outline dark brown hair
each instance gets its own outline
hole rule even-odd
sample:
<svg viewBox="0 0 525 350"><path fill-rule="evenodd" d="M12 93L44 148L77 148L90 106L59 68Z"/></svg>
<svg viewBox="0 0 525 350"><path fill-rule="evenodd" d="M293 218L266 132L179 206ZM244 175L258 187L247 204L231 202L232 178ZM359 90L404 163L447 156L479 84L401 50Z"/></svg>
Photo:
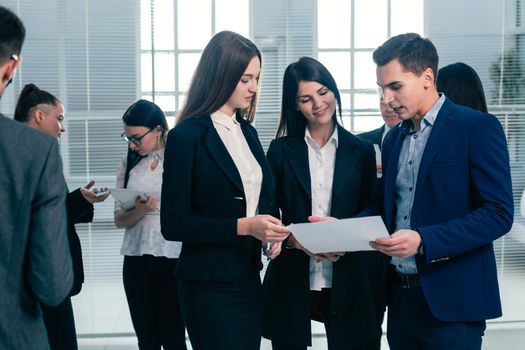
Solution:
<svg viewBox="0 0 525 350"><path fill-rule="evenodd" d="M467 64L458 62L441 68L438 72L437 83L437 90L444 93L446 97L450 99L454 103L472 108L486 113L488 112L486 100L482 83L478 75L474 69Z"/></svg>
<svg viewBox="0 0 525 350"><path fill-rule="evenodd" d="M261 54L257 47L248 39L236 33L229 31L223 31L214 35L203 51L201 58L192 79L184 105L178 116L176 124L179 124L187 118L208 115L216 111L226 103L231 96L250 62L254 57L258 57L262 61ZM257 93L247 110L237 111L241 116L251 122L254 119L257 99Z"/></svg>
<svg viewBox="0 0 525 350"><path fill-rule="evenodd" d="M22 122L27 123L31 120L32 116L32 111L35 106L42 104L53 106L57 106L61 101L54 95L47 91L41 89L34 84L30 83L30 84L25 85L20 94L15 110L14 115L14 119Z"/></svg>
<svg viewBox="0 0 525 350"><path fill-rule="evenodd" d="M286 68L283 79L281 110L281 115L276 136L276 138L287 135L299 137L304 135L307 121L302 112L297 109L297 95L300 81L313 81L325 86L334 94L338 107L340 117L341 115L341 100L339 91L335 80L327 68L318 61L309 57L301 57L297 62L293 62ZM338 125L337 112L335 110L332 119L334 125Z"/></svg>
<svg viewBox="0 0 525 350"><path fill-rule="evenodd" d="M10 59L13 54L19 55L25 39L25 28L22 22L18 17L18 16L4 6L0 6L0 64L1 64Z"/></svg>
<svg viewBox="0 0 525 350"><path fill-rule="evenodd" d="M167 137L168 126L166 118L162 110L155 103L141 99L132 104L125 112L121 120L128 126L142 126L151 129L153 129L160 125L161 131L161 136L160 136L162 144L164 145ZM124 187L126 189L131 169L138 164L143 157L133 151L128 145L127 158L127 165L124 180Z"/></svg>
<svg viewBox="0 0 525 350"><path fill-rule="evenodd" d="M439 61L439 57L436 49L432 42L428 39L423 38L419 35L415 33L405 33L390 38L373 52L373 59L376 64L381 67L387 64L393 60L397 59L405 71L409 71L419 76L429 67L432 71L435 77L437 77L437 69Z"/></svg>

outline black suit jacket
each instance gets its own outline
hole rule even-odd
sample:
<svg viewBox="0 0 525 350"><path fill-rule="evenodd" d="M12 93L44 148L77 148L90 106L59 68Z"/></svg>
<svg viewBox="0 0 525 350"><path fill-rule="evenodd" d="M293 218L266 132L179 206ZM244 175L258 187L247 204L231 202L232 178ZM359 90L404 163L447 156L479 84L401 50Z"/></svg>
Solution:
<svg viewBox="0 0 525 350"><path fill-rule="evenodd" d="M257 275L261 268L261 242L251 236L237 236L237 219L246 216L246 200L241 179L234 162L213 125L211 117L207 115L188 119L170 131L166 145L162 188L161 231L165 239L184 242L177 267L177 276L183 280L226 281L238 281ZM263 179L259 203L259 213L268 213L272 204L273 188L273 178L255 129L244 120L238 117L244 135L251 151L261 166Z"/></svg>
<svg viewBox="0 0 525 350"><path fill-rule="evenodd" d="M368 251L347 253L333 265L333 280L330 310L335 344L329 344L330 349L347 349L357 347L380 339L384 308L384 287L385 257L377 252ZM309 271L309 256L299 250L283 248L281 254L269 264L263 286L265 308L263 334L266 338L288 344L299 346L311 345ZM370 144L358 138L339 126L339 143L337 148L332 192L331 215L338 218L346 218L355 216L367 206L374 191L376 174L374 152ZM307 146L303 138L284 137L275 140L271 143L267 156L276 180L276 201L282 212L282 220L284 224L307 222L307 217L312 214L311 201L311 185Z"/></svg>
<svg viewBox="0 0 525 350"><path fill-rule="evenodd" d="M66 202L68 221L68 237L73 265L74 277L74 281L70 296L74 296L80 292L84 281L84 273L80 240L76 231L75 224L91 222L93 220L94 206L85 199L78 188L68 194Z"/></svg>
<svg viewBox="0 0 525 350"><path fill-rule="evenodd" d="M362 133L358 135L359 137L372 143L373 144L378 144L381 151L382 145L382 137L385 127L384 125L379 128L366 132Z"/></svg>

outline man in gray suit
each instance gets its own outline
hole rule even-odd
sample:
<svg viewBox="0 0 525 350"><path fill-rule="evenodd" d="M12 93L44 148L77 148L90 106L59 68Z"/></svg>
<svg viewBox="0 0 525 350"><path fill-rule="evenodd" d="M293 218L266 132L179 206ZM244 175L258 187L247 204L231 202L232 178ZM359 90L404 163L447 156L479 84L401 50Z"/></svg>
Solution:
<svg viewBox="0 0 525 350"><path fill-rule="evenodd" d="M48 341L40 307L40 303L51 306L59 304L69 293L72 287L73 279L71 259L67 238L66 209L65 201L67 192L64 178L56 175L62 173L62 166L58 151L58 144L55 138L0 115L0 350L30 349L34 350L49 349ZM0 5L0 98L12 79L21 62L19 54L25 37L25 29L19 18L9 10Z"/></svg>

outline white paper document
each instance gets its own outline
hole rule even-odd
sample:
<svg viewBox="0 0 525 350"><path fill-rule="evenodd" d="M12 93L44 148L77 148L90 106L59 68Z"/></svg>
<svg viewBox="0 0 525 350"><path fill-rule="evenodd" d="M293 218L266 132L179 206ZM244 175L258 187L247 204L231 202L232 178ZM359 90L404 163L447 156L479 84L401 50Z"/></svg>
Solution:
<svg viewBox="0 0 525 350"><path fill-rule="evenodd" d="M141 199L145 201L149 197L145 193L140 190L127 189L117 188L110 188L109 190L111 195L115 200L123 209L127 210L131 209L135 207L135 202L137 197L141 197Z"/></svg>
<svg viewBox="0 0 525 350"><path fill-rule="evenodd" d="M319 253L338 252L345 252L373 250L368 243L380 237L389 237L388 232L380 216L371 216L369 217L353 218L313 223L292 224L288 226L291 232L303 247L315 254Z"/></svg>

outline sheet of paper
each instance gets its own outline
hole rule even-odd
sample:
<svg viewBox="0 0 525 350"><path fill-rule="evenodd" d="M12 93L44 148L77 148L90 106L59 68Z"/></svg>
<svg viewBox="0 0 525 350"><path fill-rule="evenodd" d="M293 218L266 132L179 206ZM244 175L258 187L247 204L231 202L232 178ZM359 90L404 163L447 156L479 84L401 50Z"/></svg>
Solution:
<svg viewBox="0 0 525 350"><path fill-rule="evenodd" d="M127 189L117 188L110 188L109 190L111 195L120 206L124 209L128 210L134 208L135 204L136 198L140 196L144 201L149 197L145 193L140 190Z"/></svg>
<svg viewBox="0 0 525 350"><path fill-rule="evenodd" d="M380 216L370 216L372 217L353 218L322 222L314 223L310 223L292 224L288 226L290 230L301 245L313 253L344 252L373 250L368 243L380 237L389 237L388 232Z"/></svg>

